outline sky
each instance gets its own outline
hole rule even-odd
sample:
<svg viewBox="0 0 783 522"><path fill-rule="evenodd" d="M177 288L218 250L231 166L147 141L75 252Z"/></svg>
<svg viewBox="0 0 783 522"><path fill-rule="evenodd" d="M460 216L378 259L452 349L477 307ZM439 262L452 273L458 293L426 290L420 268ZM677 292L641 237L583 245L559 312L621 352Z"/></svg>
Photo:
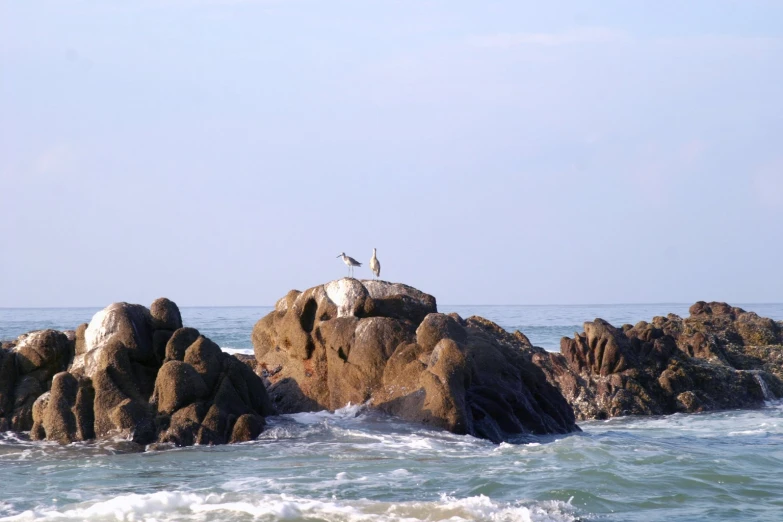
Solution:
<svg viewBox="0 0 783 522"><path fill-rule="evenodd" d="M776 0L539 1L381 0L182 0L0 1L0 307L103 306L119 300L147 304L164 295L185 306L270 305L292 288L302 290L348 274L338 254L343 251L366 264L355 275L366 278L373 246L378 249L383 279L413 285L447 304L549 304L723 301L738 303L783 302L783 2Z"/></svg>

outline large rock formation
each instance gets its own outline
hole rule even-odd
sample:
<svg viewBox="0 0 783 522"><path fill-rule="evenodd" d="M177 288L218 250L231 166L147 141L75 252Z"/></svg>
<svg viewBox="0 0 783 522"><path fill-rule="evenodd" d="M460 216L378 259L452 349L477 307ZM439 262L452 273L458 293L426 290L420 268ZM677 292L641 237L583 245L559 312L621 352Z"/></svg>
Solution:
<svg viewBox="0 0 783 522"><path fill-rule="evenodd" d="M690 308L690 318L683 319L673 314L619 329L600 319L584 324L584 332L562 340L560 355L539 350L532 361L543 369L551 382L557 386L572 406L578 419L603 418L622 415L667 414L677 412L694 412L732 408L748 408L762 406L764 399L783 397L783 330L779 323L722 303L698 302Z"/></svg>
<svg viewBox="0 0 783 522"><path fill-rule="evenodd" d="M156 300L149 309L139 305L116 303L97 313L88 325L81 325L71 336L51 330L27 334L0 349L0 417L6 428L31 431L31 438L67 443L95 438L122 437L143 444L161 442L181 445L237 442L254 438L263 430L265 416L274 413L262 380L246 365L191 328L184 328L177 305L165 298Z"/></svg>
<svg viewBox="0 0 783 522"><path fill-rule="evenodd" d="M278 301L273 312L258 321L253 330L253 342L258 371L269 381L268 391L277 409L285 413L325 409L332 410L348 405L370 402L373 407L409 420L499 441L531 434L565 433L576 430L573 413L556 388L548 383L543 372L530 362L529 345L490 322L476 317L465 320L456 315L438 314L434 297L408 286L380 281L362 281L346 278L300 292L292 291Z"/></svg>

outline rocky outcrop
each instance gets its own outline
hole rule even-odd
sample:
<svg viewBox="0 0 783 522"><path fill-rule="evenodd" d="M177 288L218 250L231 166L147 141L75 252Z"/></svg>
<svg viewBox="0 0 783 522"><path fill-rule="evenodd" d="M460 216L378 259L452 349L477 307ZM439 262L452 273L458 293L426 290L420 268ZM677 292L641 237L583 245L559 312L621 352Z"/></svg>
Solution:
<svg viewBox="0 0 783 522"><path fill-rule="evenodd" d="M74 341L70 340L65 333L54 330L42 330L24 334L14 341L4 343L0 349L0 430L26 431L31 429L33 424L33 405L38 397L49 390L53 376L59 372L65 370L73 357L74 349Z"/></svg>
<svg viewBox="0 0 783 522"><path fill-rule="evenodd" d="M262 379L246 365L191 328L183 328L179 308L167 299L159 299L148 309L140 305L116 303L97 313L88 325L79 326L70 336L51 330L30 333L3 347L0 356L0 409L6 429L30 430L33 439L66 443L101 438L121 437L144 445L159 442L181 445L238 442L257 437L264 425L264 417L273 413Z"/></svg>
<svg viewBox="0 0 783 522"><path fill-rule="evenodd" d="M532 359L547 375L550 382L558 387L573 408L578 419L604 418L622 415L643 415L759 407L766 399L783 397L783 338L780 324L726 304L698 302L690 308L690 317L683 319L673 314L654 318L651 323L642 322L617 328L600 319L584 324L584 331L561 341L561 354L541 351Z"/></svg>
<svg viewBox="0 0 783 522"><path fill-rule="evenodd" d="M269 381L268 392L278 410L286 413L324 409L333 410L349 404L370 403L373 407L408 420L424 423L458 433L483 437L497 442L531 434L566 433L577 429L571 409L540 369L531 363L526 344L485 319L439 314L433 297L408 286L380 281L362 281L346 278L300 292L292 291L276 303L274 311L258 321L253 330L253 342L258 371Z"/></svg>

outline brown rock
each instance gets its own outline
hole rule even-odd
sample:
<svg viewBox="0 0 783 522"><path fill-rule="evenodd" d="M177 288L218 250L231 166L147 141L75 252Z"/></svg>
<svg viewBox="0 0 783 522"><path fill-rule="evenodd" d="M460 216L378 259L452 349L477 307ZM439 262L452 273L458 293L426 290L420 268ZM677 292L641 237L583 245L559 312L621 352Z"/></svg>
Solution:
<svg viewBox="0 0 783 522"><path fill-rule="evenodd" d="M78 326L75 331L75 355L82 355L86 352L86 348L85 333L89 323L83 323Z"/></svg>
<svg viewBox="0 0 783 522"><path fill-rule="evenodd" d="M164 363L173 360L183 361L184 359L186 350L200 337L200 333L196 329L188 327L184 327L175 331L167 343L165 350L165 354Z"/></svg>
<svg viewBox="0 0 783 522"><path fill-rule="evenodd" d="M385 282L344 279L300 292L291 292L276 304L275 311L258 321L253 330L254 353L258 364L255 370L269 381L268 393L279 412L290 412L340 408L349 403L371 403L374 407L410 420L426 423L460 433L468 433L498 441L532 433L562 433L577 429L568 405L546 378L522 353L529 345L521 334L511 335L489 321L473 318L473 324L453 315L436 314L435 298L410 287ZM219 438L232 419L213 412L211 431ZM508 379L501 384L491 373L502 370Z"/></svg>
<svg viewBox="0 0 783 522"><path fill-rule="evenodd" d="M687 320L671 314L619 330L600 320L585 324L585 332L562 340L561 354L539 355L535 362L547 375L549 381L557 385L580 419L601 418L631 414L644 415L756 407L763 403L764 392L757 376L762 375L769 393L783 394L783 370L777 375L771 360L783 360L783 346L769 345L760 350L749 343L775 343L783 341L775 322L723 303L698 302L691 307L691 315Z"/></svg>
<svg viewBox="0 0 783 522"><path fill-rule="evenodd" d="M230 441L230 443L247 442L255 439L262 433L265 423L263 417L251 414L244 414L239 417L234 425Z"/></svg>
<svg viewBox="0 0 783 522"><path fill-rule="evenodd" d="M71 344L64 333L54 330L43 330L21 335L14 349L16 356L17 371L20 376L30 374L34 376L42 383L48 383L55 373L65 370L73 354Z"/></svg>
<svg viewBox="0 0 783 522"><path fill-rule="evenodd" d="M206 337L201 336L186 350L184 361L193 367L201 376L208 389L213 389L216 384L222 370L223 353L219 346Z"/></svg>
<svg viewBox="0 0 783 522"><path fill-rule="evenodd" d="M153 328L174 331L183 327L180 311L174 302L166 298L159 298L154 301L150 308L150 312L152 319Z"/></svg>
<svg viewBox="0 0 783 522"><path fill-rule="evenodd" d="M155 390L151 402L156 405L158 411L163 413L170 414L179 409L192 403L206 398L209 394L209 390L201 376L191 365L178 361L169 361L163 365L158 373L155 385Z"/></svg>

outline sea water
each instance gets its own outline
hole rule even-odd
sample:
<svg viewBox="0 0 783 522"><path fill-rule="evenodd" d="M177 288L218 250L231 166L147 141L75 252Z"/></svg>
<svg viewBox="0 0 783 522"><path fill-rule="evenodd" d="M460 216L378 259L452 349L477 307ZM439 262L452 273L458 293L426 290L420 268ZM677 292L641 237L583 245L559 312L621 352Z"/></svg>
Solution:
<svg viewBox="0 0 783 522"><path fill-rule="evenodd" d="M267 428L255 442L215 447L193 447L141 453L123 440L71 444L30 442L24 434L0 433L0 520L257 521L579 521L783 520L783 404L771 403L759 410L655 417L632 417L579 423L584 432L567 436L547 437L526 445L496 444L471 437L448 434L374 413L358 404L334 412L306 413L268 418ZM633 323L671 312L687 316L687 304L653 305L537 306L441 306L441 311L483 315L508 329L524 331L533 343L555 351L561 337L581 330L581 323L599 316L614 324ZM183 319L229 351L252 353L250 334L254 322L272 308L182 308ZM0 338L8 339L30 330L44 328L68 329L88 320L97 309L0 309ZM768 317L783 320L783 305L740 305Z"/></svg>

